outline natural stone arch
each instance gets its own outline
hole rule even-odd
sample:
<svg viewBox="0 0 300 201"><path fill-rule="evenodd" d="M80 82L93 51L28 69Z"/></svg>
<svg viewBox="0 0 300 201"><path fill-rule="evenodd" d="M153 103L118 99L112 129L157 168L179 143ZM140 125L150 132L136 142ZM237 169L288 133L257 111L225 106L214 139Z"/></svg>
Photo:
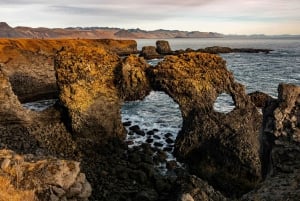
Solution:
<svg viewBox="0 0 300 201"><path fill-rule="evenodd" d="M200 53L187 53L176 56L168 56L155 67L148 69L148 76L154 89L164 91L172 97L179 105L182 112L183 120L183 126L176 140L175 147L175 153L179 159L185 162L193 173L206 179L219 189L229 196L238 196L254 187L261 177L261 166L259 156L259 137L260 121L261 117L245 92L245 88L240 84L235 82L232 73L227 70L224 59L216 55ZM213 104L217 98L218 94L224 92L231 95L236 107L235 110L226 115L214 111Z"/></svg>

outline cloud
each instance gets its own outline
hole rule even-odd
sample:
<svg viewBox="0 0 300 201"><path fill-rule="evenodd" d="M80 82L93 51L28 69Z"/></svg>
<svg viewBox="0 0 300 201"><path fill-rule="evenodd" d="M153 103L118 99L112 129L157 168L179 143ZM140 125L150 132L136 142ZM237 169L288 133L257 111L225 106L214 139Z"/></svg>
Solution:
<svg viewBox="0 0 300 201"><path fill-rule="evenodd" d="M297 29L300 35L299 25L300 21L300 7L299 0L263 0L213 0L209 1L205 0L167 0L163 1L159 0L125 0L121 1L113 0L53 0L49 1L37 0L0 0L0 7L1 19L6 21L13 26L21 25L26 26L66 27L73 26L103 26L127 28L140 28L150 30L162 28L168 29L214 31L223 32L229 28L224 26L233 26L231 29L241 30L242 27L249 26L262 28L263 26L268 27L274 24L284 27L288 30L293 30ZM288 29L289 26L295 26L294 29Z"/></svg>

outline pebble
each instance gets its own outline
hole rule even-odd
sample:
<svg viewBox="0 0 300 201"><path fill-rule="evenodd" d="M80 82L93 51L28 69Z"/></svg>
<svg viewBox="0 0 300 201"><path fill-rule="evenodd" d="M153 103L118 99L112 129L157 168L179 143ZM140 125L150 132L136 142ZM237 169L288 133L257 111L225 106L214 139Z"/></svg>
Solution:
<svg viewBox="0 0 300 201"><path fill-rule="evenodd" d="M166 143L170 144L174 143L174 140L173 140L169 138L168 138L164 141L166 141Z"/></svg>
<svg viewBox="0 0 300 201"><path fill-rule="evenodd" d="M140 130L140 127L137 125L135 125L128 128L133 131Z"/></svg>
<svg viewBox="0 0 300 201"><path fill-rule="evenodd" d="M154 146L161 147L163 147L163 144L158 142L154 142Z"/></svg>
<svg viewBox="0 0 300 201"><path fill-rule="evenodd" d="M167 138L171 137L173 135L170 133L166 133L164 136Z"/></svg>
<svg viewBox="0 0 300 201"><path fill-rule="evenodd" d="M127 127L130 126L131 126L132 122L130 121L125 121L127 122L123 122L123 126Z"/></svg>
<svg viewBox="0 0 300 201"><path fill-rule="evenodd" d="M149 138L145 141L148 143L152 143L154 140L150 138Z"/></svg>
<svg viewBox="0 0 300 201"><path fill-rule="evenodd" d="M165 147L164 146L163 151L169 152L172 152L173 148L171 147Z"/></svg>
<svg viewBox="0 0 300 201"><path fill-rule="evenodd" d="M147 132L147 135L154 135L155 132L152 130L151 130Z"/></svg>
<svg viewBox="0 0 300 201"><path fill-rule="evenodd" d="M161 137L157 135L154 135L153 138L157 139L161 139Z"/></svg>

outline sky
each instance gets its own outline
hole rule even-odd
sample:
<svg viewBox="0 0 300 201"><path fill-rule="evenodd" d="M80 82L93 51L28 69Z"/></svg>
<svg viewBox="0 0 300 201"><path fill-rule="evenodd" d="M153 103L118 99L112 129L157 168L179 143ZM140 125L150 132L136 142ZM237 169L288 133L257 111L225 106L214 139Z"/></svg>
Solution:
<svg viewBox="0 0 300 201"><path fill-rule="evenodd" d="M226 34L265 34L269 35L288 34L300 34L300 0L164 0L122 0L118 1L114 0L43 0L0 0L0 21L7 22L11 27L22 26L57 28L74 27L89 27L93 26L104 27L115 27L128 29L135 28L139 28L145 30L152 30L161 29L191 31L216 32Z"/></svg>

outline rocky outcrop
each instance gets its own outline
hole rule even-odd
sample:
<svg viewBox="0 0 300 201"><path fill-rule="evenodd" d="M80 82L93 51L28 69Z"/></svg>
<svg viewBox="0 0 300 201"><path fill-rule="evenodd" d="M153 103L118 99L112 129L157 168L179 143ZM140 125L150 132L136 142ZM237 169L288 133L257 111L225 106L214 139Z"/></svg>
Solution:
<svg viewBox="0 0 300 201"><path fill-rule="evenodd" d="M277 201L282 200L300 200L300 128L300 87L298 86L287 84L280 84L278 88L278 99L270 102L263 111L264 119L263 123L262 144L262 151L263 173L266 179L257 189L243 197L243 200L273 200Z"/></svg>
<svg viewBox="0 0 300 201"><path fill-rule="evenodd" d="M249 98L245 93L244 87L240 84L234 82L233 75L226 68L224 60L215 55L199 53L189 53L176 56L168 56L154 68L149 68L148 73L151 79L152 87L156 90L160 90L164 91L168 94L179 104L183 119L183 126L176 140L175 147L175 152L179 159L187 164L190 171L207 180L209 183L229 196L238 196L254 187L261 178L261 167L259 151L260 147L259 138L260 121L261 117L256 108ZM213 105L219 94L226 93L231 95L235 103L235 108L232 112L225 114L214 111Z"/></svg>
<svg viewBox="0 0 300 201"><path fill-rule="evenodd" d="M118 90L115 84L115 72L120 64L120 58L115 54L109 53L102 48L88 48L67 49L59 52L55 58L55 65L58 87L60 92L59 97L61 103L64 107L69 117L65 122L71 129L71 131L76 137L95 142L105 142L108 138L112 138L116 137L121 139L125 137L125 132L121 122L121 114L120 116L121 103L118 94Z"/></svg>
<svg viewBox="0 0 300 201"><path fill-rule="evenodd" d="M84 174L80 172L79 162L55 159L57 158L41 158L31 155L19 155L10 150L2 149L0 152L0 161L1 167L0 172L2 177L6 178L15 188L34 192L36 199L42 201L72 200L87 201L92 192L91 186L86 179ZM18 194L18 191L14 192Z"/></svg>
<svg viewBox="0 0 300 201"><path fill-rule="evenodd" d="M0 148L8 148L19 152L19 153L42 154L46 155L49 154L66 157L74 156L74 151L76 146L70 136L61 120L60 112L52 108L42 112L34 112L23 108L17 97L13 92L8 77L0 69L0 144Z"/></svg>
<svg viewBox="0 0 300 201"><path fill-rule="evenodd" d="M117 69L116 74L116 83L119 89L120 96L123 100L127 101L136 100L141 100L146 96L148 95L151 90L151 88L150 84L146 75L146 69L149 68L149 65L143 58L132 55L123 60L121 65L119 69Z"/></svg>
<svg viewBox="0 0 300 201"><path fill-rule="evenodd" d="M273 98L269 95L262 92L256 91L248 94L249 95L251 100L256 106L256 107L260 108L264 108L268 102L272 100Z"/></svg>
<svg viewBox="0 0 300 201"><path fill-rule="evenodd" d="M145 46L141 49L143 50L141 51L139 56L142 57L143 57L148 60L151 59L160 58L164 57L163 56L159 54L156 50L156 47L154 46Z"/></svg>
<svg viewBox="0 0 300 201"><path fill-rule="evenodd" d="M156 49L159 54L171 54L172 52L171 48L170 47L169 42L164 40L160 40L156 41Z"/></svg>
<svg viewBox="0 0 300 201"><path fill-rule="evenodd" d="M137 45L135 41L131 40L114 40L104 39L100 40L68 39L46 40L38 39L0 39L0 63L2 63L3 69L9 77L12 86L15 93L21 102L27 102L37 100L53 98L57 98L58 93L53 62L55 53L63 47L78 47L82 46L91 47L102 47L111 51L115 52L120 55L126 55L137 52Z"/></svg>

